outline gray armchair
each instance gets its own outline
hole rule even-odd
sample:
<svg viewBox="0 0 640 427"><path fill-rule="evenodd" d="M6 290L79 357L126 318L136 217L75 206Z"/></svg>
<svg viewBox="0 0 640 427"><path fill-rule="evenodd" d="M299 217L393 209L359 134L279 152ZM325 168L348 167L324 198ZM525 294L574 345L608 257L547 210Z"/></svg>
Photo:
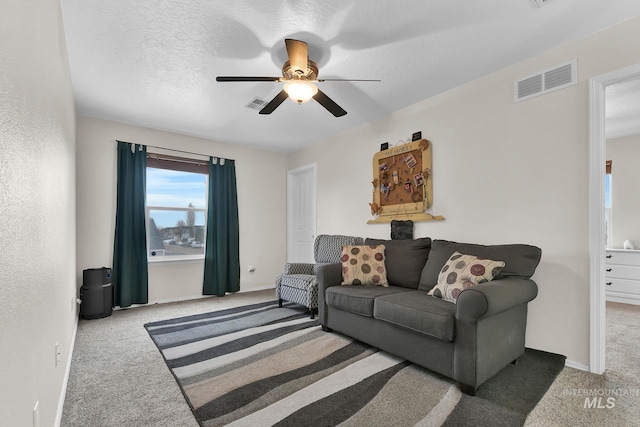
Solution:
<svg viewBox="0 0 640 427"><path fill-rule="evenodd" d="M283 273L276 280L276 296L281 308L283 301L287 301L302 305L309 309L312 320L318 310L318 284L316 278L317 269L321 266L340 262L342 247L346 245L362 245L365 241L360 237L337 235L317 235L314 244L314 257L315 263L287 263Z"/></svg>

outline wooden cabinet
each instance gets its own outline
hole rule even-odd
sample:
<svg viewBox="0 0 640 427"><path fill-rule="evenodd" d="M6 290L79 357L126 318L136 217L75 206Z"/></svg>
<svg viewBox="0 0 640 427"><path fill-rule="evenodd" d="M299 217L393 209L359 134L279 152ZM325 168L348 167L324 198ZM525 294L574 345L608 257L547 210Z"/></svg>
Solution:
<svg viewBox="0 0 640 427"><path fill-rule="evenodd" d="M640 305L640 251L632 250L624 250L608 249L606 252L605 281L606 291L606 299L609 301Z"/></svg>

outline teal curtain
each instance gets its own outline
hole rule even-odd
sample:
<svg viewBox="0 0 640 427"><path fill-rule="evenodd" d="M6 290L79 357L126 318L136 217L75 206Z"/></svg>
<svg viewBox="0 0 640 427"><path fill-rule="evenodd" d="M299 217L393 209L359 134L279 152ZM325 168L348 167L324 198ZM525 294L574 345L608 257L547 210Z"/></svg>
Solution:
<svg viewBox="0 0 640 427"><path fill-rule="evenodd" d="M148 271L145 220L146 146L137 145L118 141L117 154L117 195L116 218L112 275L115 292L115 305L126 308L132 304L148 304Z"/></svg>
<svg viewBox="0 0 640 427"><path fill-rule="evenodd" d="M239 234L239 228L235 164L234 160L224 159L217 159L216 164L211 156L209 162L209 177L207 227L203 295L211 295L224 296L226 292L236 292L240 290Z"/></svg>

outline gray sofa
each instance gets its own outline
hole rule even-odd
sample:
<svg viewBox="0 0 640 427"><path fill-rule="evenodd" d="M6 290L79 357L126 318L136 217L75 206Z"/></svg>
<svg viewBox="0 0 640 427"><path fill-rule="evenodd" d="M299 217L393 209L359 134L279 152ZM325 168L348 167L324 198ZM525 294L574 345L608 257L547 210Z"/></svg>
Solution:
<svg viewBox="0 0 640 427"><path fill-rule="evenodd" d="M541 249L527 245L502 245L486 246L423 238L414 240L385 240L367 239L366 244L384 244L388 286L342 286L342 264L325 265L318 270L319 317L323 330L340 332L455 380L464 393L474 395L479 386L524 353L527 312L527 303L537 297L537 284L530 279L540 261ZM505 266L492 281L476 285L461 292L456 304L426 294L436 283L441 269L455 251L462 253L505 262Z"/></svg>

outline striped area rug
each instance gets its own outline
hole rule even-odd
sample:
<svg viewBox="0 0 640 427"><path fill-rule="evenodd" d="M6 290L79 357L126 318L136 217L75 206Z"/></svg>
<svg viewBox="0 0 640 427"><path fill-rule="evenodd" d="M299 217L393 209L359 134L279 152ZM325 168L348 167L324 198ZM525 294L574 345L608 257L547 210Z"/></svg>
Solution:
<svg viewBox="0 0 640 427"><path fill-rule="evenodd" d="M453 381L372 347L337 333L326 333L321 330L318 320L312 320L299 306L287 305L280 309L275 301L146 324L146 329L161 352L180 386L198 422L203 426L235 425L240 426L405 426L522 425L528 413L545 393L564 363L562 356L528 350L517 365L508 367L480 388L477 397L461 395Z"/></svg>

